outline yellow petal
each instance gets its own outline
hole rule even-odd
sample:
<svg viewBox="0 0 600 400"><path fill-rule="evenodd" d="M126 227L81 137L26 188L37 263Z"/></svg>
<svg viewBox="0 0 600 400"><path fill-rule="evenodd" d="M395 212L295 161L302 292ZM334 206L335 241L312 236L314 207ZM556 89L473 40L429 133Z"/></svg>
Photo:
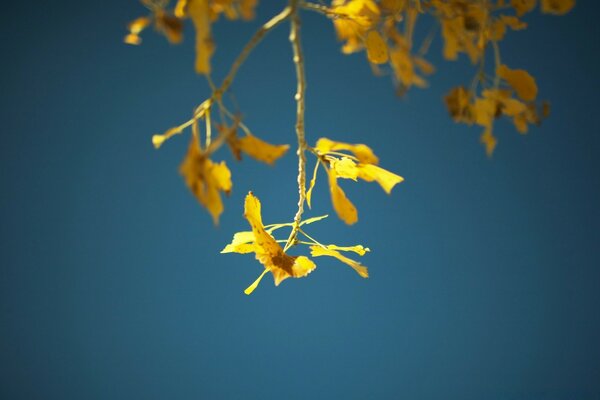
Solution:
<svg viewBox="0 0 600 400"><path fill-rule="evenodd" d="M317 142L315 148L320 154L326 154L332 151L349 151L353 153L360 162L372 164L378 164L378 159L370 148L363 144L349 144L349 143L333 141L327 138L320 138Z"/></svg>
<svg viewBox="0 0 600 400"><path fill-rule="evenodd" d="M260 275L249 287L244 290L244 292L246 295L250 295L256 288L266 273L270 271L267 269L265 269Z"/></svg>
<svg viewBox="0 0 600 400"><path fill-rule="evenodd" d="M508 83L516 92L519 97L526 101L532 101L536 98L538 89L534 79L527 71L520 69L511 69L504 65L500 65L497 70L496 73Z"/></svg>
<svg viewBox="0 0 600 400"><path fill-rule="evenodd" d="M249 135L242 138L238 139L239 149L258 161L261 161L271 165L279 158L283 156L289 148L289 145L274 145L266 142L254 136Z"/></svg>
<svg viewBox="0 0 600 400"><path fill-rule="evenodd" d="M210 63L210 59L214 51L214 45L211 34L211 24L208 0L188 0L187 7L188 14L191 18L196 30L196 57L195 68L197 73L204 74L209 74L211 70Z"/></svg>
<svg viewBox="0 0 600 400"><path fill-rule="evenodd" d="M369 61L375 64L382 64L388 62L388 50L387 45L385 41L381 35L376 30L372 30L367 33L365 44Z"/></svg>
<svg viewBox="0 0 600 400"><path fill-rule="evenodd" d="M352 267L360 276L364 278L368 278L368 268L356 261L344 256L337 251L329 248L324 248L320 246L315 245L310 247L311 249L311 256L315 257L322 256L328 256L333 257L346 264Z"/></svg>
<svg viewBox="0 0 600 400"><path fill-rule="evenodd" d="M563 15L569 12L575 5L575 0L541 0L541 11L544 13L559 15Z"/></svg>
<svg viewBox="0 0 600 400"><path fill-rule="evenodd" d="M334 171L330 170L328 171L330 191L333 207L339 218L349 225L355 224L358 220L357 210L355 207L346 196L342 189L338 185L336 176Z"/></svg>
<svg viewBox="0 0 600 400"><path fill-rule="evenodd" d="M394 186L404 180L402 177L384 169L374 165L368 164L358 164L358 177L368 182L377 181L384 191L388 194L390 194Z"/></svg>

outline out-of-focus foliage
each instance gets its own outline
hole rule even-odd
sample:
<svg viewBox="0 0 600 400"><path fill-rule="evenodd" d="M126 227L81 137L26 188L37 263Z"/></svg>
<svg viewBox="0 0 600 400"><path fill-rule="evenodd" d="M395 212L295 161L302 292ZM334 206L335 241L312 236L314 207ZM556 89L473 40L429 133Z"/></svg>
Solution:
<svg viewBox="0 0 600 400"><path fill-rule="evenodd" d="M249 295L267 272L271 272L276 285L290 277L305 277L317 267L307 256L291 256L286 251L293 246L307 245L312 257L330 256L348 265L362 277L368 277L367 268L341 253L352 252L362 256L370 250L360 245L353 246L323 245L307 233L304 226L319 221L325 217L302 218L305 202L310 206L320 166L326 171L333 210L341 220L350 225L358 222L358 211L339 185L338 179L361 180L378 183L387 194L404 178L379 166L379 160L369 146L319 138L313 148L307 144L304 129L304 63L300 41L301 12L316 12L331 20L343 54L364 52L376 75L390 74L398 96L414 87L427 88L427 77L437 71L426 58L431 43L439 33L443 44L443 57L450 62L465 56L474 67L473 79L451 89L445 97L446 106L453 122L482 127L480 140L488 156L492 156L498 142L494 129L495 120L503 117L509 119L520 134L527 133L531 124L538 125L549 115L549 102L538 102L538 87L534 77L527 71L502 63L500 47L502 40L513 31L524 31L528 25L524 18L537 8L544 14L565 15L575 6L575 0L335 0L329 5L298 0L290 0L283 10L268 21L249 40L220 86L216 87L211 78L211 59L216 47L211 28L220 18L248 20L254 18L258 0L178 0L172 4L167 0L140 0L149 12L130 22L124 41L132 45L141 45L141 32L151 26L173 44L182 43L184 24L188 18L195 28L196 72L205 76L212 89L211 95L198 106L189 120L151 138L157 149L168 139L190 128L192 134L188 152L181 165L180 171L189 189L217 223L224 208L221 194L232 191L231 172L224 161L213 162L214 155L225 143L239 162L244 154L271 165L288 151L289 145L270 144L255 136L237 115L231 112L223 99L245 59L268 32L286 20L291 22L290 42L294 51L298 90L295 97L297 103L298 181L299 189L298 210L293 222L263 226L260 201L251 193L246 196L244 210L252 231L237 232L222 253L253 253L265 269L255 282L244 291ZM314 155L316 160L310 183L306 189L306 152ZM292 228L288 239L275 240L272 232L285 227ZM423 37L416 37L417 22L429 26L429 33ZM200 128L200 121L204 121L204 135ZM218 134L213 138L213 127Z"/></svg>

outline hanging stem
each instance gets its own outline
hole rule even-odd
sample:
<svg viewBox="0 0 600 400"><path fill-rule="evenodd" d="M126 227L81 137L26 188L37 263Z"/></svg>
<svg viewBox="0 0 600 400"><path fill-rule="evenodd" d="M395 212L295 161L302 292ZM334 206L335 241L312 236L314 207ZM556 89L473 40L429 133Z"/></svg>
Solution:
<svg viewBox="0 0 600 400"><path fill-rule="evenodd" d="M298 144L297 157L298 155L298 175L297 179L299 192L298 209L295 215L291 232L287 240L284 250L285 251L295 243L304 209L304 204L306 197L306 175L305 171L306 161L305 151L307 147L305 136L304 113L305 115L305 95L306 85L303 54L301 46L300 27L300 20L298 8L299 0L290 0L291 20L291 27L289 39L292 46L297 82L297 89L295 97L296 103L296 132Z"/></svg>

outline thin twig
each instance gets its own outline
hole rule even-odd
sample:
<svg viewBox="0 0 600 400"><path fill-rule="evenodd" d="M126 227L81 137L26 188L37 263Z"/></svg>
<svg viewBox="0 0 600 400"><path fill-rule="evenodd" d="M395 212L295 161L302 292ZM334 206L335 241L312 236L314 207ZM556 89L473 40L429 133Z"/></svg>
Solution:
<svg viewBox="0 0 600 400"><path fill-rule="evenodd" d="M305 173L306 160L305 151L307 147L305 136L304 116L305 112L305 95L306 85L303 54L301 45L300 28L300 20L298 8L298 0L290 0L291 18L291 26L289 39L293 49L293 59L295 67L297 82L297 91L295 97L297 106L296 117L296 131L298 143L298 148L297 152L298 160L298 179L297 177L299 195L298 208L294 218L292 230L284 248L285 251L294 244L299 230L306 197L306 171Z"/></svg>
<svg viewBox="0 0 600 400"><path fill-rule="evenodd" d="M219 97L229 89L239 69L254 48L264 37L271 30L284 21L291 15L292 11L291 7L289 6L273 17L258 29L249 41L244 47L241 52L231 66L229 72L218 89L213 93L213 97L215 96Z"/></svg>

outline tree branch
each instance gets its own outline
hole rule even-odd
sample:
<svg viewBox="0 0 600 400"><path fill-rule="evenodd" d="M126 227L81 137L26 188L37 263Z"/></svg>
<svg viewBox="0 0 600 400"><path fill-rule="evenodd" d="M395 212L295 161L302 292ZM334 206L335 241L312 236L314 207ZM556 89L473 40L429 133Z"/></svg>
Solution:
<svg viewBox="0 0 600 400"><path fill-rule="evenodd" d="M298 179L297 177L299 195L298 208L294 218L292 230L284 248L284 252L295 243L304 209L304 204L306 196L306 175L305 170L306 160L305 151L307 147L305 136L304 116L305 112L305 95L306 85L303 54L301 45L300 30L300 20L298 8L299 0L290 0L291 18L291 26L289 39L292 46L297 82L297 89L295 97L297 106L296 111L296 131L298 143L298 148L297 152L298 160Z"/></svg>

